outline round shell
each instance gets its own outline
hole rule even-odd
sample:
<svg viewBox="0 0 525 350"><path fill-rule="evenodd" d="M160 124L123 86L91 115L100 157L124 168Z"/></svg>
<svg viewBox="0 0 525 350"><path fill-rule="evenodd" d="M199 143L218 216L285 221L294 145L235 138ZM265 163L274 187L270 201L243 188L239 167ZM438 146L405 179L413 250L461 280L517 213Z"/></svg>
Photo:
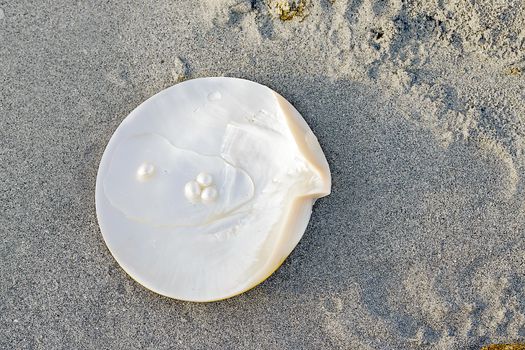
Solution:
<svg viewBox="0 0 525 350"><path fill-rule="evenodd" d="M109 142L101 160L96 183L96 204L98 221L106 244L117 261L130 276L150 290L172 298L194 301L214 301L237 295L259 284L275 271L298 243L306 228L315 199L329 194L331 185L329 167L317 139L295 108L281 96L265 86L242 79L219 77L189 80L162 91L141 104L119 126Z"/></svg>

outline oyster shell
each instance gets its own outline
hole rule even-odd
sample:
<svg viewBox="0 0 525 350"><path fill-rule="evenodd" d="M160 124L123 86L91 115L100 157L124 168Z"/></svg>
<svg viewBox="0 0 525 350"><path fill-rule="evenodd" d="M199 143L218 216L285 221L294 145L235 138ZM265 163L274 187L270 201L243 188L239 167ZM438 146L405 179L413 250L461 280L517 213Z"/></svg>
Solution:
<svg viewBox="0 0 525 350"><path fill-rule="evenodd" d="M295 108L281 96L265 86L242 79L218 77L189 80L162 91L139 106L118 127L108 144L101 161L97 177L96 192L97 217L105 241L112 254L127 273L144 286L160 294L182 300L209 301L224 299L246 291L263 281L276 270L297 244L306 229L314 200L330 193L331 179L328 165L317 139Z"/></svg>

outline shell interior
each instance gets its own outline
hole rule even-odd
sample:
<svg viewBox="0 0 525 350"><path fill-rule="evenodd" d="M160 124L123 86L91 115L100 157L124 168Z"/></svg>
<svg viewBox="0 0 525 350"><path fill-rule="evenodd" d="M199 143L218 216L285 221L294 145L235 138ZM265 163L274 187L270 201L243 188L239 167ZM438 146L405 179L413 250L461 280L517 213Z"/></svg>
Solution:
<svg viewBox="0 0 525 350"><path fill-rule="evenodd" d="M184 82L167 89L150 98L131 113L116 130L104 152L98 172L96 194L97 216L106 243L119 264L137 281L155 292L178 299L196 301L209 301L227 298L247 290L261 282L276 270L297 244L306 228L315 199L329 194L331 184L329 168L318 141L304 120L291 104L269 88L250 81L233 78L202 78Z"/></svg>

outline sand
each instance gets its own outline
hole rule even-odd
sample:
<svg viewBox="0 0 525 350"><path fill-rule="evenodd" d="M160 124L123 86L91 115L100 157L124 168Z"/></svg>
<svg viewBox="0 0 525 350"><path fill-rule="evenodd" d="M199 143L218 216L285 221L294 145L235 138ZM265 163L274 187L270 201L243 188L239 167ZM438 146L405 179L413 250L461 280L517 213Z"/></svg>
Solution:
<svg viewBox="0 0 525 350"><path fill-rule="evenodd" d="M477 349L491 343L525 341L525 159L525 5L523 0L477 1L312 0L290 7L282 1L202 0L117 1L3 0L0 7L0 349ZM205 76L234 76L253 80L275 89L294 104L319 138L333 175L333 194L317 202L305 236L281 268L262 285L234 299L208 304L180 302L156 295L131 280L112 258L102 239L95 216L94 191L97 168L107 141L124 117L149 96L180 81Z"/></svg>

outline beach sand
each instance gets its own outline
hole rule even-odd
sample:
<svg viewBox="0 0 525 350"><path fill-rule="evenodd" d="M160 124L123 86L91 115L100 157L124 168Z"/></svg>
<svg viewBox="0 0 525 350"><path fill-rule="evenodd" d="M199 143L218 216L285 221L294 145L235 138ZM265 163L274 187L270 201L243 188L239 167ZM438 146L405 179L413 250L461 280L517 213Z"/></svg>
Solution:
<svg viewBox="0 0 525 350"><path fill-rule="evenodd" d="M0 349L478 349L491 343L525 342L525 8L524 1L322 0L299 1L189 0L130 1L0 0ZM182 302L158 296L130 279L111 256L102 239L95 216L94 189L98 164L109 138L126 115L148 97L182 80L210 76L234 76L256 81L278 91L298 109L317 136L330 165L333 179L332 195L318 200L303 239L278 271L257 288L227 301L205 304Z"/></svg>

